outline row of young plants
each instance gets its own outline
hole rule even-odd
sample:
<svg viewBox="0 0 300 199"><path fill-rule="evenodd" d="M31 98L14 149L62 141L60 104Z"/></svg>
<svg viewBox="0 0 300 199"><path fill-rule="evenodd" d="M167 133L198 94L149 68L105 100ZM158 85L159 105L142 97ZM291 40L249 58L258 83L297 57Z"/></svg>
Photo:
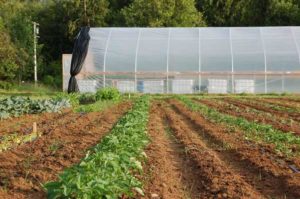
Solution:
<svg viewBox="0 0 300 199"><path fill-rule="evenodd" d="M118 121L109 134L102 139L100 143L88 151L85 157L78 164L66 169L63 173L59 175L58 181L45 184L45 188L47 189L48 197L52 199L57 198L111 198L132 197L136 194L143 194L141 181L134 176L142 171L142 162L147 158L143 151L149 141L146 130L149 114L149 98L146 96L141 96L135 103L132 109Z"/></svg>
<svg viewBox="0 0 300 199"><path fill-rule="evenodd" d="M38 99L32 99L28 97L14 96L6 98L0 100L0 120L2 119L6 119L12 117L17 117L24 114L34 114L46 112L58 112L62 109L65 108L70 107L70 104L68 99L42 99L44 100Z"/></svg>
<svg viewBox="0 0 300 199"><path fill-rule="evenodd" d="M251 100L251 103L268 108L278 111L286 112L291 113L295 113L300 112L299 108L296 107L292 108L277 104L273 103L269 103L265 101L262 101L258 99L254 100ZM240 98L241 99L237 99L243 102L249 102L249 100Z"/></svg>
<svg viewBox="0 0 300 199"><path fill-rule="evenodd" d="M254 109L254 108L247 107L245 108L240 108L239 106L233 105L233 104L222 101L222 99L212 99L214 102L224 107L226 107L233 111L237 112L238 113L248 113L252 115L259 116L264 118L268 118L268 119L273 121L275 122L279 122L284 125L292 126L292 125L297 122L291 119L280 118L280 120L279 120L270 113Z"/></svg>
<svg viewBox="0 0 300 199"><path fill-rule="evenodd" d="M193 100L188 98L184 96L177 96L178 99L184 103L187 107L193 111L199 112L207 119L212 122L217 123L221 123L232 129L238 128L243 132L246 139L252 140L257 142L261 142L265 143L274 144L276 150L279 154L283 154L287 156L296 156L300 154L300 137L298 137L289 132L286 133L272 127L271 125L261 124L255 122L249 121L245 119L240 117L236 117L221 113L212 108L205 105L193 102Z"/></svg>

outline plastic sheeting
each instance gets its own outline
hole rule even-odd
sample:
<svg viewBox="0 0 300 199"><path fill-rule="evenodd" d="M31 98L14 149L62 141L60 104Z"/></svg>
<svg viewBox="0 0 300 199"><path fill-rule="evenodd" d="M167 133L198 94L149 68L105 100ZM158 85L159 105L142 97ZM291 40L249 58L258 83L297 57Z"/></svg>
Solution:
<svg viewBox="0 0 300 199"><path fill-rule="evenodd" d="M80 91L79 90L79 89L75 76L79 74L81 70L85 60L86 56L88 52L89 41L90 39L89 32L90 28L88 27L82 27L79 33L76 38L73 50L71 63L70 72L70 78L68 88L68 93Z"/></svg>
<svg viewBox="0 0 300 199"><path fill-rule="evenodd" d="M172 92L172 79L186 80L194 82L193 92L207 92L209 79L227 80L227 92L235 92L235 80L254 80L254 91L258 93L267 92L300 92L300 68L299 48L300 44L300 27L236 27L234 28L91 28L89 33L91 38L87 56L80 76L85 79L96 79L99 83L99 87L111 86L117 81L135 81L134 91L139 92L137 88L141 81L153 82L164 81L164 93Z"/></svg>

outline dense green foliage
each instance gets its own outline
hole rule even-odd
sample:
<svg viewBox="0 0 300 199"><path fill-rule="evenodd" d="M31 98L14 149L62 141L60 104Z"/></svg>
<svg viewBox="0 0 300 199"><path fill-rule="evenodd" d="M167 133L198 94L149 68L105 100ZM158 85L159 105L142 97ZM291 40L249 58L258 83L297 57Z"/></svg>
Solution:
<svg viewBox="0 0 300 199"><path fill-rule="evenodd" d="M32 21L37 21L40 25L40 33L38 49L38 78L40 82L60 88L62 82L61 57L63 53L71 53L75 36L81 27L86 25L103 27L112 26L124 27L129 26L161 27L170 26L192 27L197 26L255 26L300 25L300 1L294 0L71 0L12 0L8 1L4 0L0 0L0 88L8 88L11 86L2 82L11 82L32 81L33 77L33 28Z"/></svg>
<svg viewBox="0 0 300 199"><path fill-rule="evenodd" d="M82 104L88 104L95 103L96 101L96 95L93 93L84 93L80 95L79 98L79 103Z"/></svg>
<svg viewBox="0 0 300 199"><path fill-rule="evenodd" d="M99 100L119 100L121 96L121 95L118 89L113 87L108 87L100 89L96 92L96 99Z"/></svg>
<svg viewBox="0 0 300 199"><path fill-rule="evenodd" d="M122 12L125 18L125 22L127 26L136 26L165 27L169 27L176 26L182 27L204 26L205 24L202 18L202 13L198 12L194 5L195 4L194 0L169 0L165 1L143 0L135 0L131 5L123 9Z"/></svg>
<svg viewBox="0 0 300 199"><path fill-rule="evenodd" d="M16 96L18 97L11 97L3 99L0 100L0 119L5 119L11 117L17 117L24 114L35 114L45 112L57 112L64 108L70 107L70 105L69 101L65 99L57 100L52 99L44 100L33 100L28 97L20 97Z"/></svg>
<svg viewBox="0 0 300 199"><path fill-rule="evenodd" d="M219 123L224 124L229 127L234 129L239 128L245 134L245 138L251 140L268 143L269 144L274 144L277 152L282 153L288 156L293 155L300 155L300 137L296 136L291 133L283 132L274 128L270 125L249 121L241 117L236 117L221 113L214 109L205 105L194 102L190 99L186 97L182 96L176 97L181 100L187 107L194 111L198 111L206 118L214 123Z"/></svg>
<svg viewBox="0 0 300 199"><path fill-rule="evenodd" d="M45 185L48 191L48 198L120 198L124 194L127 196L133 196L134 190L142 195L142 183L133 175L138 172L142 172L142 165L141 161L145 159L144 148L149 141L146 133L146 129L148 118L149 100L147 96L142 96L135 104L132 110L119 120L110 133L110 134L103 138L99 144L89 151L79 164L66 169L59 177L58 182L51 182Z"/></svg>
<svg viewBox="0 0 300 199"><path fill-rule="evenodd" d="M53 98L54 100L58 100L59 101L64 99L68 99L68 100L70 103L72 107L77 107L79 104L79 100L80 94L78 93L72 93L68 94L64 92L63 92L56 94Z"/></svg>

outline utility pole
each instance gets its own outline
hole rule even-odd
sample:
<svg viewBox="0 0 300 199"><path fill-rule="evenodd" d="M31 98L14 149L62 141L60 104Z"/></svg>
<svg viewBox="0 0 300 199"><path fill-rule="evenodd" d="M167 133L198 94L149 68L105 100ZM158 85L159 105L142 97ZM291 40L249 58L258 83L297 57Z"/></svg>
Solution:
<svg viewBox="0 0 300 199"><path fill-rule="evenodd" d="M33 22L34 36L34 58L33 56L34 60L34 81L36 86L37 84L37 48L36 50L37 46L37 40L39 36L38 37L39 33L39 24L35 22Z"/></svg>

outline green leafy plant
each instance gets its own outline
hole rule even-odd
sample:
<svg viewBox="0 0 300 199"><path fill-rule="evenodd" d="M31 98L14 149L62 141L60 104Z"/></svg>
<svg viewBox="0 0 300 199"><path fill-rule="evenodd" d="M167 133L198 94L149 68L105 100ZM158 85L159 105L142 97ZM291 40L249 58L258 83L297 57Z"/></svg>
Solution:
<svg viewBox="0 0 300 199"><path fill-rule="evenodd" d="M66 99L56 100L52 99L42 100L33 100L28 97L13 96L11 97L0 100L0 119L5 119L11 117L17 117L24 114L34 114L46 112L58 112L63 108L71 107L70 106L70 102Z"/></svg>
<svg viewBox="0 0 300 199"><path fill-rule="evenodd" d="M95 103L96 101L96 95L92 93L84 93L80 95L79 98L79 103L82 104L88 104Z"/></svg>
<svg viewBox="0 0 300 199"><path fill-rule="evenodd" d="M143 194L142 187L142 183L133 175L138 172L142 172L142 165L141 161L145 160L146 156L143 150L149 141L146 130L148 119L149 99L147 96L143 96L136 102L132 110L131 110L117 122L110 134L103 138L100 143L90 150L77 166L75 165L65 170L63 173L59 175L59 180L55 182L50 182L44 185L48 192L48 198L52 199L57 198L119 198L125 195L129 197L133 197L135 193Z"/></svg>
<svg viewBox="0 0 300 199"><path fill-rule="evenodd" d="M73 108L74 107L75 107L79 105L79 100L80 94L78 93L70 93L70 94L63 92L57 94L51 99L55 100L59 100L58 101L66 99L69 100L69 101Z"/></svg>
<svg viewBox="0 0 300 199"><path fill-rule="evenodd" d="M119 100L121 97L121 95L118 89L113 87L106 87L101 89L96 92L96 99L99 100Z"/></svg>

